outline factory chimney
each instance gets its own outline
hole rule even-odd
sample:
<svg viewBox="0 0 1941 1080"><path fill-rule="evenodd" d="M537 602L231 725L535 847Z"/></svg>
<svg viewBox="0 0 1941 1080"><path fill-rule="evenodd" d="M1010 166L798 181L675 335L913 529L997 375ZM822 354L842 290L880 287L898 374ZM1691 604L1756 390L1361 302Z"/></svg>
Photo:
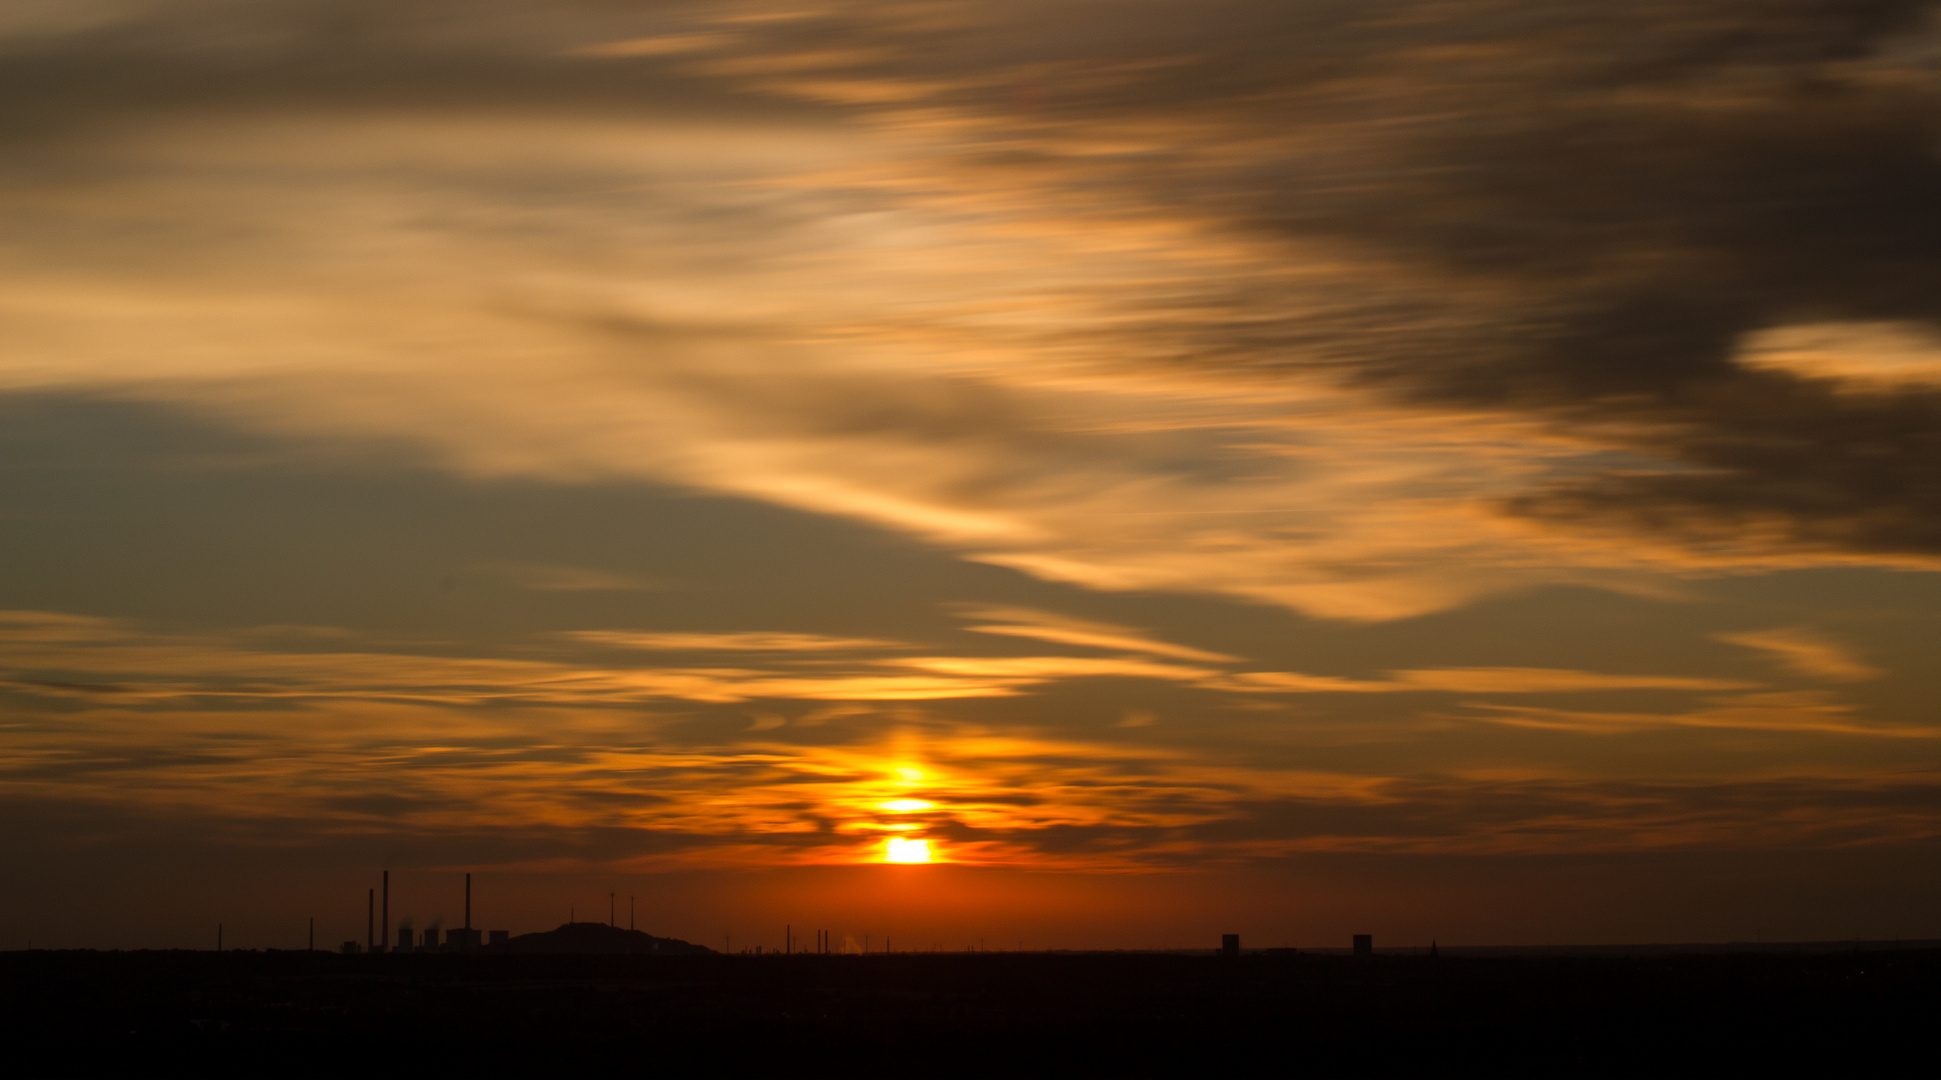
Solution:
<svg viewBox="0 0 1941 1080"><path fill-rule="evenodd" d="M465 876L465 916L464 927L468 932L471 928L471 875L468 871Z"/></svg>
<svg viewBox="0 0 1941 1080"><path fill-rule="evenodd" d="M367 897L367 940L366 947L367 951L375 951L376 935L375 910L375 889L369 889Z"/></svg>
<svg viewBox="0 0 1941 1080"><path fill-rule="evenodd" d="M388 919L388 884L389 872L385 870L382 877L382 911L381 933L378 939L380 950L384 950L390 933L390 925Z"/></svg>

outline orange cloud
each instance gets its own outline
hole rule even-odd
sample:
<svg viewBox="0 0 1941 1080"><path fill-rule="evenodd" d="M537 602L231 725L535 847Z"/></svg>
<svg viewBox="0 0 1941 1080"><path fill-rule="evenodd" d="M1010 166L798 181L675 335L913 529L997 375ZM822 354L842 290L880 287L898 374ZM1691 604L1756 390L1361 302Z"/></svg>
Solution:
<svg viewBox="0 0 1941 1080"><path fill-rule="evenodd" d="M1562 693L1631 690L1714 691L1752 688L1757 685L1736 680L1675 676L1610 674L1560 669L1499 667L1396 670L1385 680L1359 680L1285 672L1243 672L1208 680L1202 684L1210 688L1253 693L1389 693L1427 691L1466 693Z"/></svg>
<svg viewBox="0 0 1941 1080"><path fill-rule="evenodd" d="M1783 666L1799 674L1822 680L1836 682L1858 682L1879 678L1884 672L1861 661L1846 647L1824 636L1802 628L1778 628L1773 630L1720 634L1715 639L1767 653Z"/></svg>
<svg viewBox="0 0 1941 1080"><path fill-rule="evenodd" d="M1236 657L1156 640L1137 630L1111 624L1092 622L1029 609L967 605L962 610L969 618L1002 620L966 626L973 632L1029 638L1054 643L1153 655L1185 660L1218 663L1233 662Z"/></svg>
<svg viewBox="0 0 1941 1080"><path fill-rule="evenodd" d="M651 651L800 652L875 650L906 647L893 642L876 639L834 637L813 634L753 632L717 633L655 633L628 631L573 631L561 635L571 640L618 648Z"/></svg>
<svg viewBox="0 0 1941 1080"><path fill-rule="evenodd" d="M1486 713L1478 718L1491 723L1593 734L1617 734L1672 727L1729 729L1902 739L1941 739L1941 727L1871 722L1855 716L1857 706L1840 702L1821 692L1779 692L1739 695L1714 699L1704 708L1678 713L1631 713L1561 710L1502 705L1478 705Z"/></svg>

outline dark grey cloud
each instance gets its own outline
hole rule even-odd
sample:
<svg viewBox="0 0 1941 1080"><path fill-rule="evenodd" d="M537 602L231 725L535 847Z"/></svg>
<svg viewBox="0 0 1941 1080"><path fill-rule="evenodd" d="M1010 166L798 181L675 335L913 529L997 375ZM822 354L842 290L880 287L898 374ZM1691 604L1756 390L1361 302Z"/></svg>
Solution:
<svg viewBox="0 0 1941 1080"><path fill-rule="evenodd" d="M1941 311L1941 161L1936 161L1937 85L1927 67L1877 57L1890 34L1905 31L1928 4L1727 5L1684 13L1643 5L1667 41L1656 55L1605 64L1588 54L1573 79L1533 79L1525 106L1497 106L1487 130L1425 136L1411 152L1421 179L1403 183L1353 230L1453 276L1503 280L1525 323L1488 350L1428 371L1406 361L1381 374L1421 398L1542 409L1670 462L1665 472L1578 477L1510 504L1539 519L1609 522L1709 543L1759 533L1782 548L1933 555L1940 541L1941 398L1926 389L1853 395L1827 381L1734 366L1731 355L1745 334L1794 323L1888 320L1932 324Z"/></svg>
<svg viewBox="0 0 1941 1080"><path fill-rule="evenodd" d="M1478 0L1377 5L1236 2L1209 4L955 4L861 3L785 24L745 45L746 53L802 58L767 84L840 97L842 78L903 86L883 109L944 108L983 123L958 164L1054 201L1084 199L1192 218L1284 251L1291 266L1325 253L1341 262L1329 287L1255 282L1135 298L1146 352L1206 366L1327 370L1427 407L1512 408L1643 456L1622 473L1579 472L1504 506L1508 512L1558 524L1613 525L1683 540L1791 552L1933 556L1941 544L1941 396L1921 388L1856 394L1832 381L1736 365L1733 354L1747 334L1785 325L1849 321L1936 324L1941 305L1941 163L1935 156L1941 97L1931 3L1912 0L1557 4ZM848 65L828 59L845 47L864 57Z"/></svg>
<svg viewBox="0 0 1941 1080"><path fill-rule="evenodd" d="M799 119L822 110L801 101L744 92L731 85L682 73L669 61L637 58L625 63L590 62L575 51L618 39L674 33L692 21L695 5L677 2L626 3L589 0L544 5L438 0L405 6L350 0L304 0L268 5L219 0L174 0L136 6L81 0L68 18L0 23L0 136L13 140L66 133L81 125L122 124L159 113L189 111L262 112L291 109L451 109L469 111L686 112L707 116L763 115Z"/></svg>
<svg viewBox="0 0 1941 1080"><path fill-rule="evenodd" d="M1500 288L1502 308L1479 340L1393 352L1362 372L1416 400L1535 409L1667 462L1664 471L1577 476L1509 504L1514 511L1547 520L1611 523L1708 543L1759 534L1779 549L1934 554L1941 539L1940 398L1928 391L1852 395L1827 382L1734 366L1731 355L1744 334L1795 322L1897 320L1932 323L1941 310L1941 163L1934 154L1938 103L1932 72L1917 65L1873 60L1890 35L1908 30L1929 4L1603 5L1576 24L1508 42L1506 71L1472 86L1462 72L1414 80L1456 114L1438 122L1432 113L1396 142L1393 174L1335 219L1290 213L1284 227L1367 242L1453 287L1485 280Z"/></svg>
<svg viewBox="0 0 1941 1080"><path fill-rule="evenodd" d="M1494 854L1695 849L1829 848L1930 839L1941 824L1941 790L1927 774L1889 775L1861 780L1808 776L1734 780L1635 780L1549 779L1479 781L1447 776L1419 776L1385 782L1378 799L1282 798L1238 801L1217 818L1177 827L1119 824L1063 824L1028 830L983 829L956 824L937 831L954 842L1003 841L1062 856L1123 856L1158 864L1199 861L1211 850L1256 857L1274 852L1333 851Z"/></svg>

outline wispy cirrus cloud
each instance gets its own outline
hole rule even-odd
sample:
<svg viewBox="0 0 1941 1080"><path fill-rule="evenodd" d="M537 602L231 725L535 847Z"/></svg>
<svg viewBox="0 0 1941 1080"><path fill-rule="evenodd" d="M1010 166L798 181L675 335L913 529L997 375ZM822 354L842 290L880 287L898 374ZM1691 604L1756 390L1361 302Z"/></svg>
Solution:
<svg viewBox="0 0 1941 1080"><path fill-rule="evenodd" d="M1782 666L1796 673L1817 679L1834 682L1858 682L1879 678L1884 672L1862 661L1846 646L1832 639L1804 628L1778 628L1769 630L1718 634L1718 640L1766 653Z"/></svg>
<svg viewBox="0 0 1941 1080"><path fill-rule="evenodd" d="M625 649L647 651L793 652L807 653L908 648L900 643L878 639L852 638L812 634L767 632L697 633L657 633L630 631L566 631L562 636L574 641Z"/></svg>
<svg viewBox="0 0 1941 1080"><path fill-rule="evenodd" d="M1505 705L1482 705L1478 718L1490 723L1591 734L1616 734L1666 728L1703 728L1902 739L1941 739L1941 727L1902 723L1885 723L1866 719L1855 705L1815 691L1776 691L1711 698L1701 709L1672 713L1582 711Z"/></svg>
<svg viewBox="0 0 1941 1080"><path fill-rule="evenodd" d="M660 700L725 703L764 699L815 701L912 701L1015 696L1063 679L1107 677L1198 683L1215 674L1212 670L1137 658L906 656L913 646L889 641L787 633L652 633L588 630L557 635L578 644L631 651L726 652L778 658L781 664L724 666L640 665L502 656L456 656L404 651L355 651L343 637L306 633L308 640L340 647L299 652L266 649L255 633L234 641L220 636L157 633L115 620L32 612L0 612L0 637L8 646L0 661L0 686L38 696L82 698L131 706L217 701L302 703L338 699L413 701L450 705L605 706ZM799 656L817 660L810 668L791 661Z"/></svg>
<svg viewBox="0 0 1941 1080"><path fill-rule="evenodd" d="M218 636L152 633L119 621L12 611L1 620L8 646L0 661L5 685L18 692L49 696L78 696L133 705L222 700L300 703L336 699L415 701L452 705L511 704L565 706L614 706L660 699L720 703L766 698L814 700L915 700L1009 696L1057 674L1057 670L907 674L864 660L832 671L758 667L622 666L498 656L454 656L425 653L336 650L295 652L245 647ZM775 649L777 635L747 635L757 648ZM803 640L781 635L784 651L800 651ZM719 648L720 636L692 635Z"/></svg>
<svg viewBox="0 0 1941 1080"><path fill-rule="evenodd" d="M1166 657L1174 659L1218 663L1233 662L1236 658L1218 653L1157 640L1139 631L1126 627L1077 619L1029 609L967 605L960 612L968 618L989 621L973 623L965 628L973 632L1026 638L1062 644Z"/></svg>
<svg viewBox="0 0 1941 1080"><path fill-rule="evenodd" d="M1250 694L1371 693L1543 694L1647 690L1692 692L1749 689L1756 684L1720 679L1527 668L1453 668L1396 671L1377 681L1288 672L1230 671L1210 663L1188 664L1149 656L910 656L914 643L794 633L699 633L579 631L554 635L563 641L609 649L652 652L725 652L776 657L780 665L719 667L610 665L577 660L320 649L295 653L256 647L260 633L239 639L151 632L114 620L35 612L0 612L6 684L20 691L56 695L110 696L127 703L222 698L257 700L356 697L460 704L607 705L662 699L723 703L763 698L880 701L1014 696L1065 679L1120 678L1153 680L1217 692ZM1019 628L1063 635L1074 625L1080 646L1141 646L1131 652L1217 655L1127 636L1123 628L1046 616ZM305 628L311 643L348 644L343 637Z"/></svg>
<svg viewBox="0 0 1941 1080"><path fill-rule="evenodd" d="M1758 685L1738 680L1677 676L1612 674L1562 669L1477 667L1393 671L1386 680L1360 680L1286 672L1238 672L1209 684L1237 692L1344 693L1452 692L1489 694L1572 693L1623 690L1703 691L1750 689Z"/></svg>
<svg viewBox="0 0 1941 1080"><path fill-rule="evenodd" d="M1106 676L1142 678L1198 683L1214 675L1213 670L1136 658L1037 656L1033 657L920 657L902 661L903 666L947 674L1036 679Z"/></svg>

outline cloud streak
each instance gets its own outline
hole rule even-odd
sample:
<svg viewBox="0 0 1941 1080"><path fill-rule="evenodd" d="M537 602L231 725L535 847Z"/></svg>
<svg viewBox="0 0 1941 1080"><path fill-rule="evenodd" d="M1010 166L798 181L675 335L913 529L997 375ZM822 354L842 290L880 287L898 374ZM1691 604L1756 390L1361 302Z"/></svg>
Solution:
<svg viewBox="0 0 1941 1080"><path fill-rule="evenodd" d="M877 639L849 638L813 634L748 632L728 633L654 633L623 631L573 631L562 635L571 640L623 649L650 651L798 652L821 652L893 649L901 646L897 643Z"/></svg>
<svg viewBox="0 0 1941 1080"><path fill-rule="evenodd" d="M1860 682L1879 678L1884 672L1862 661L1843 645L1804 628L1778 628L1773 630L1720 634L1718 640L1767 653L1782 666L1796 673L1820 680L1835 682Z"/></svg>
<svg viewBox="0 0 1941 1080"><path fill-rule="evenodd" d="M1477 667L1394 671L1385 680L1358 680L1289 672L1241 672L1205 684L1228 690L1258 693L1364 693L1443 692L1475 694L1577 693L1622 690L1699 691L1750 689L1758 684L1723 679L1675 676L1610 674L1561 669Z"/></svg>
<svg viewBox="0 0 1941 1080"><path fill-rule="evenodd" d="M1605 735L1673 727L1724 729L1786 733L1811 733L1893 739L1941 739L1941 728L1925 725L1879 723L1855 715L1859 709L1819 692L1768 692L1711 699L1706 707L1683 713L1630 713L1577 711L1498 705L1481 706L1488 711L1481 718L1489 722L1532 728Z"/></svg>
<svg viewBox="0 0 1941 1080"><path fill-rule="evenodd" d="M1526 668L1455 668L1399 671L1380 681L1286 672L1236 672L1142 656L909 656L911 643L793 633L658 633L584 630L556 635L565 642L626 651L733 652L782 661L765 667L621 666L515 657L352 651L278 652L205 636L151 634L117 621L38 612L0 612L0 640L6 641L5 685L26 693L150 704L230 698L251 701L362 698L451 704L612 705L663 699L726 703L766 698L841 701L889 701L1012 696L1068 679L1105 678L1151 680L1212 691L1263 694L1432 692L1466 694L1586 693L1624 690L1705 691L1748 689L1754 685L1732 680ZM1075 625L1081 648L1122 640L1098 624L1033 613L1041 622L1020 627L1062 634ZM313 631L304 635L314 643L340 643L341 638ZM1140 652L1192 651L1158 641Z"/></svg>
<svg viewBox="0 0 1941 1080"><path fill-rule="evenodd" d="M1076 619L1049 613L1017 608L971 606L964 607L963 614L971 618L999 621L976 623L965 628L973 632L1018 637L1076 646L1144 654L1182 660L1217 663L1232 662L1234 657L1195 648L1159 641L1131 628Z"/></svg>

